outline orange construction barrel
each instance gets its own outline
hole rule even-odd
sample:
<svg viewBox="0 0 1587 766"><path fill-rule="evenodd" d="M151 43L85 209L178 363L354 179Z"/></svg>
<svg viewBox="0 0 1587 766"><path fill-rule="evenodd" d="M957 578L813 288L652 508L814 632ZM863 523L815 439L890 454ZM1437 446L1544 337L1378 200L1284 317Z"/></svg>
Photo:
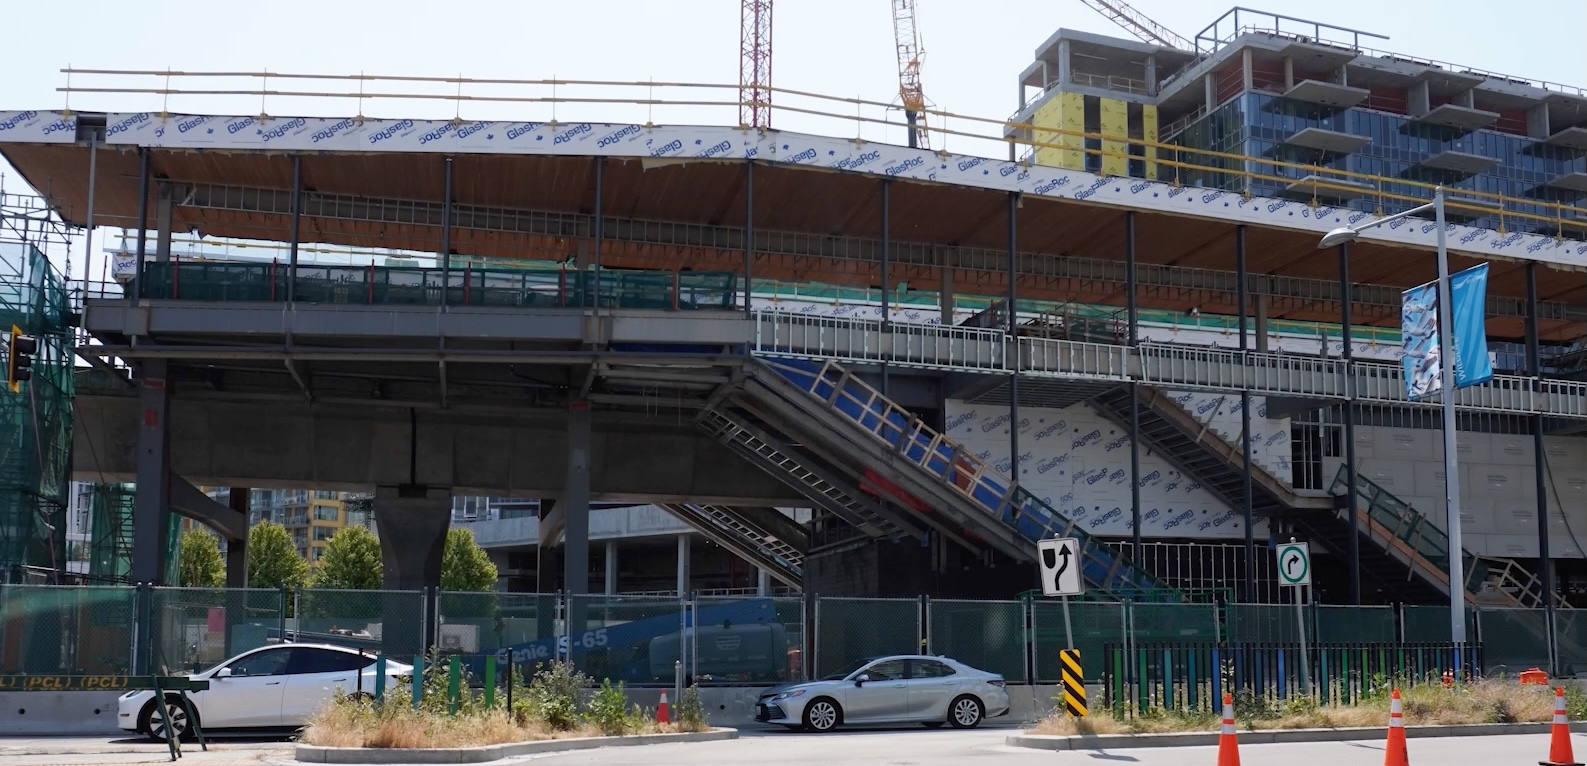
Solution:
<svg viewBox="0 0 1587 766"><path fill-rule="evenodd" d="M1540 669L1534 667L1519 674L1520 683L1523 685L1547 685L1549 682L1548 674Z"/></svg>

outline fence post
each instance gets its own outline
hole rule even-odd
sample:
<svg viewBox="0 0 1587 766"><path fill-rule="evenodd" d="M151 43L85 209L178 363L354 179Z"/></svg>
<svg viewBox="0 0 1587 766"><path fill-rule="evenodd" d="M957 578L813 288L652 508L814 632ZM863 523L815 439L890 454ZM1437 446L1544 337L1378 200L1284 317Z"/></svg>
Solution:
<svg viewBox="0 0 1587 766"><path fill-rule="evenodd" d="M811 593L809 599L812 605L813 621L812 642L811 646L812 654L808 667L810 668L809 678L820 678L818 665L820 654L820 650L821 602L815 594Z"/></svg>
<svg viewBox="0 0 1587 766"><path fill-rule="evenodd" d="M278 620L278 640L282 642L287 641L287 620L289 612L296 619L300 619L295 597L287 586L283 585L280 589L280 608Z"/></svg>
<svg viewBox="0 0 1587 766"><path fill-rule="evenodd" d="M931 652L931 606L929 596L922 594L919 598L919 608L917 612L917 633L921 654L929 656Z"/></svg>

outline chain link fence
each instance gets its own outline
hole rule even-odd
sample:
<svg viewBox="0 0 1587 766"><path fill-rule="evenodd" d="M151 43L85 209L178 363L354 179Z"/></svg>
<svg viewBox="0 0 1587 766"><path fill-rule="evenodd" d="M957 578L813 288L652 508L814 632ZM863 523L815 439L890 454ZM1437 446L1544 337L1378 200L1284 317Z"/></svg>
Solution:
<svg viewBox="0 0 1587 766"><path fill-rule="evenodd" d="M152 669L175 673L197 671L254 648L292 640L336 644L406 659L428 650L468 657L498 656L524 674L553 661L569 661L586 675L639 685L672 685L679 671L689 683L759 686L826 676L879 655L925 653L946 656L1018 683L1054 683L1060 679L1059 649L1078 648L1087 679L1101 678L1105 644L1131 651L1157 645L1240 646L1359 645L1415 647L1449 641L1448 606L1306 606L1298 615L1293 605L1070 602L1043 599L1014 601L729 596L699 597L303 589L296 590L0 585L0 674L109 674L130 672L145 659ZM1469 614L1468 637L1482 643L1486 673L1514 673L1537 666L1570 676L1587 670L1587 616L1559 609L1555 626L1557 664L1552 664L1544 610L1481 607ZM147 646L139 649L139 631L147 625Z"/></svg>

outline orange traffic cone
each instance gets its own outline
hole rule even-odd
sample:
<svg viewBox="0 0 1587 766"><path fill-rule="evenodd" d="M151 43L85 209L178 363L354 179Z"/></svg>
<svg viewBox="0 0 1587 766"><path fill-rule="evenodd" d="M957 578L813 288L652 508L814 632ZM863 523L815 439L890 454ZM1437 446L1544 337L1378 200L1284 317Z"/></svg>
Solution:
<svg viewBox="0 0 1587 766"><path fill-rule="evenodd" d="M1408 754L1404 728L1403 711L1400 693L1397 688L1392 691L1390 719L1385 754L1384 766L1408 766Z"/></svg>
<svg viewBox="0 0 1587 766"><path fill-rule="evenodd" d="M1583 766L1574 760L1564 690L1557 686L1550 752L1548 761L1539 761L1540 766Z"/></svg>
<svg viewBox="0 0 1587 766"><path fill-rule="evenodd" d="M1226 693L1223 700L1223 715L1220 733L1217 766L1240 766L1240 759L1235 728L1232 694Z"/></svg>
<svg viewBox="0 0 1587 766"><path fill-rule="evenodd" d="M669 723L669 711L668 700L666 692L662 690L656 716L657 722L664 724Z"/></svg>

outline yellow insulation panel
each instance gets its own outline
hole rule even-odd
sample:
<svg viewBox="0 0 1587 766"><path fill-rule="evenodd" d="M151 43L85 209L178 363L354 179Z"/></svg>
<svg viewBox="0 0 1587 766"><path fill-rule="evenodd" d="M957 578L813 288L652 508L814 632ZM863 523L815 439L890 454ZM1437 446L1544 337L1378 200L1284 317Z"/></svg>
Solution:
<svg viewBox="0 0 1587 766"><path fill-rule="evenodd" d="M1101 146L1102 154L1101 168L1104 176L1128 176L1128 157L1127 153L1128 127L1128 105L1124 101L1100 97L1100 131L1103 137Z"/></svg>

